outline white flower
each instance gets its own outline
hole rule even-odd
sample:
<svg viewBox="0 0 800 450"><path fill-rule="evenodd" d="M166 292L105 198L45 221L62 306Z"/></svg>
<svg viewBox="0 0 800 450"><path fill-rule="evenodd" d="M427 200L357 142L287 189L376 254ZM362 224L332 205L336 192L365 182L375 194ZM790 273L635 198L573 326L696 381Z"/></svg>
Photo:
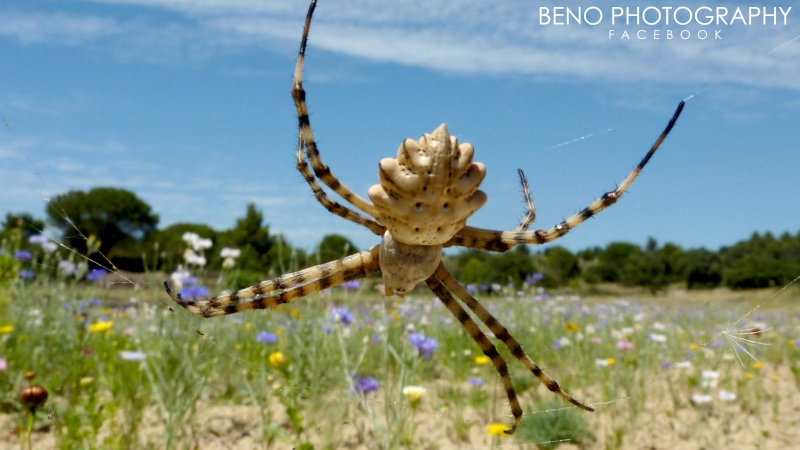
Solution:
<svg viewBox="0 0 800 450"><path fill-rule="evenodd" d="M193 242L201 238L196 233L190 232L185 232L182 236L182 240L186 242L191 245L192 241Z"/></svg>
<svg viewBox="0 0 800 450"><path fill-rule="evenodd" d="M120 351L119 354L120 359L127 361L143 361L146 357L145 353L140 351Z"/></svg>
<svg viewBox="0 0 800 450"><path fill-rule="evenodd" d="M220 256L223 258L238 258L241 254L241 250L239 249L232 248L228 247L223 247L220 252Z"/></svg>
<svg viewBox="0 0 800 450"><path fill-rule="evenodd" d="M674 365L673 367L680 369L687 369L692 367L692 363L688 360L684 360L679 362L675 364Z"/></svg>
<svg viewBox="0 0 800 450"><path fill-rule="evenodd" d="M661 343L662 343L666 342L667 338L665 335L656 333L651 333L649 337L650 340L654 342Z"/></svg>
<svg viewBox="0 0 800 450"><path fill-rule="evenodd" d="M603 359L597 358L599 359L595 359L595 365L599 367L605 367L609 366L609 364L608 359Z"/></svg>
<svg viewBox="0 0 800 450"><path fill-rule="evenodd" d="M738 396L734 393L723 389L721 389L718 394L720 400L726 402L731 402L736 400Z"/></svg>
<svg viewBox="0 0 800 450"><path fill-rule="evenodd" d="M707 404L711 402L713 397L709 394L693 394L691 397L691 402L695 405Z"/></svg>
<svg viewBox="0 0 800 450"><path fill-rule="evenodd" d="M41 244L41 247L45 253L52 253L56 251L58 247L58 245L54 242L48 240L48 241L45 242Z"/></svg>
<svg viewBox="0 0 800 450"><path fill-rule="evenodd" d="M412 405L416 405L420 402L422 398L427 392L426 388L419 386L407 386L402 389L403 396L404 394Z"/></svg>
<svg viewBox="0 0 800 450"><path fill-rule="evenodd" d="M664 331L666 328L667 327L663 324L659 322L654 322L651 327L655 330L658 331Z"/></svg>
<svg viewBox="0 0 800 450"><path fill-rule="evenodd" d="M213 243L211 239L207 239L199 238L198 239L193 242L192 241L192 246L195 251L199 251L207 249L212 247Z"/></svg>
<svg viewBox="0 0 800 450"><path fill-rule="evenodd" d="M719 372L710 370L703 370L701 373L701 377L702 381L701 383L702 387L709 389L717 388L716 387L720 376Z"/></svg>

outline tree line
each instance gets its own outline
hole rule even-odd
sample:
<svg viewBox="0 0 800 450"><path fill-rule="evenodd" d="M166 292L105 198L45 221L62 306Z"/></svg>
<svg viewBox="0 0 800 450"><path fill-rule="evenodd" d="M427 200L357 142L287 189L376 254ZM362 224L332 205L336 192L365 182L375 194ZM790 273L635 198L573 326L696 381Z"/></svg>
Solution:
<svg viewBox="0 0 800 450"><path fill-rule="evenodd" d="M262 213L254 204L247 205L243 215L231 229L216 230L204 224L180 223L158 229L159 218L149 205L127 190L101 186L87 191L70 191L52 198L46 209L47 219L40 220L27 213L7 214L0 233L0 244L15 237L24 243L29 236L37 234L48 225L59 230L63 244L84 255L100 254L118 269L131 271L160 270L169 271L182 264L187 250L186 233L193 233L213 243L213 250L203 256L208 268L220 268L224 259L219 249L226 247L239 249L236 284L246 285L262 279L339 258L359 250L348 238L337 234L325 235L313 251L294 248L283 235L271 233ZM748 239L715 251L703 248L685 249L674 243L660 244L652 237L644 247L625 242L614 242L602 247L594 247L574 253L559 245L532 252L531 247L521 246L502 254L467 249L445 258L445 262L462 282L479 286L535 284L549 288L605 283L645 287L655 292L680 282L692 290L725 286L735 289L759 288L786 285L800 274L800 230L795 234L785 233L777 237L770 233L753 233Z"/></svg>

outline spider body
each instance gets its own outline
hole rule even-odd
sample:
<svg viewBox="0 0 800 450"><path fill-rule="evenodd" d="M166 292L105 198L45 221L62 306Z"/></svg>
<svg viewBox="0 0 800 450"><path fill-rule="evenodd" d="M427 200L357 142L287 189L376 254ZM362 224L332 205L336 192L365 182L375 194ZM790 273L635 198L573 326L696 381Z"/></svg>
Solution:
<svg viewBox="0 0 800 450"><path fill-rule="evenodd" d="M345 282L382 272L386 296L405 294L422 280L462 325L484 354L490 358L502 380L515 423L507 433L512 434L520 423L523 414L505 360L466 309L471 311L544 386L577 407L590 411L595 410L570 396L531 359L508 330L453 277L441 262L442 247L457 246L502 252L521 244L542 244L562 237L572 229L617 201L643 169L672 129L685 105L681 102L664 130L634 170L613 190L606 193L579 212L547 230L526 231L536 217L523 171L518 171L528 212L514 231L485 230L466 225L467 219L487 201L487 195L478 189L485 175L485 165L472 161L474 150L470 144L459 144L444 124L416 141L408 139L402 143L395 158L383 159L379 165L379 183L368 190L370 202L355 194L337 178L322 160L311 128L302 77L307 40L317 0L312 0L307 14L296 67L292 91L298 119L297 168L321 205L334 214L367 228L381 238L381 243L357 254L268 280L238 291L203 300L189 299L173 294L165 281L165 289L174 301L194 314L211 317L267 308L290 302ZM320 181L357 210L351 209L331 199L320 185Z"/></svg>

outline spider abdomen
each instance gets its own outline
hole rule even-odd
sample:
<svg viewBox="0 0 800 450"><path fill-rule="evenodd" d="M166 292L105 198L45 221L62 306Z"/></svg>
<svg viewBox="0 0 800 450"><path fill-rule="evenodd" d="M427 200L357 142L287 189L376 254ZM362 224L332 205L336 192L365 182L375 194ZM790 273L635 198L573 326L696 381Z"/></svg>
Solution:
<svg viewBox="0 0 800 450"><path fill-rule="evenodd" d="M456 138L449 135L447 125L443 124L429 134L423 135L418 142L408 139L401 144L396 157L383 159L379 165L379 184L371 187L368 194L378 212L381 223L387 227L394 239L409 245L440 245L446 243L466 224L466 220L486 202L487 195L478 189L485 176L485 167L482 163L472 162L474 150L470 143L459 144Z"/></svg>
<svg viewBox="0 0 800 450"><path fill-rule="evenodd" d="M413 289L419 282L427 279L433 274L440 262L442 251L442 245L409 245L395 239L388 230L384 235L379 250L379 262L384 282L385 293L388 297L396 294L400 296Z"/></svg>

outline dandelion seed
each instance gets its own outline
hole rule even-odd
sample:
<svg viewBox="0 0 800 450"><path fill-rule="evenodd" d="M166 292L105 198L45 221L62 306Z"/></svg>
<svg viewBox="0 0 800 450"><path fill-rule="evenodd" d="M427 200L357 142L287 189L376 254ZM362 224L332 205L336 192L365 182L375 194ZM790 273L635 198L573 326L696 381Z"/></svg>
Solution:
<svg viewBox="0 0 800 450"><path fill-rule="evenodd" d="M492 423L487 426L487 433L491 436L497 436L508 437L509 435L505 433L511 429L508 425L499 423Z"/></svg>

